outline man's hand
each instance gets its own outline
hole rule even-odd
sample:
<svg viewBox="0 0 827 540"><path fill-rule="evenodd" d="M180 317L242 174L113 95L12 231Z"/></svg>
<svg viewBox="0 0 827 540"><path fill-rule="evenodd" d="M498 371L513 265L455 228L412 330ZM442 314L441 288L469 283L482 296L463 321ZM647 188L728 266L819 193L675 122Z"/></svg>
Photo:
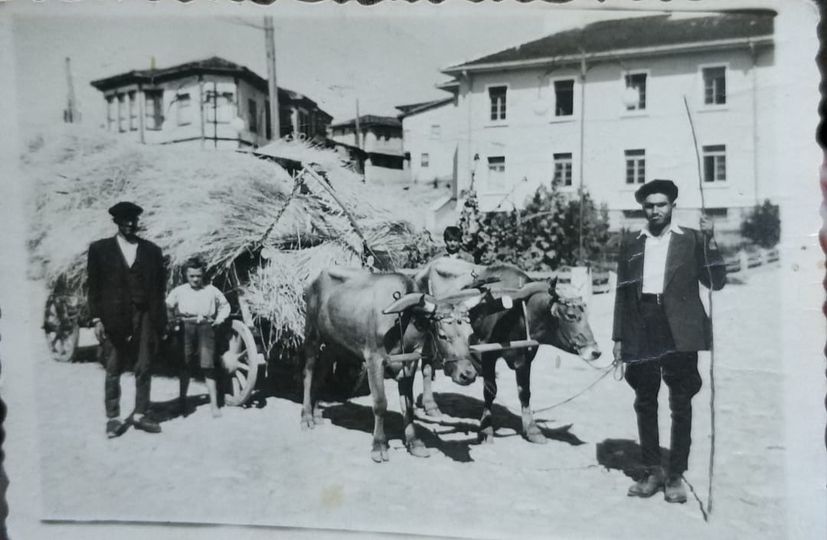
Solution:
<svg viewBox="0 0 827 540"><path fill-rule="evenodd" d="M96 338L99 343L103 343L106 339L106 334L104 326L102 322L98 320L95 322L94 329L94 333Z"/></svg>
<svg viewBox="0 0 827 540"><path fill-rule="evenodd" d="M706 216L702 215L699 223L701 232L709 239L713 238L714 232L714 224L713 220Z"/></svg>
<svg viewBox="0 0 827 540"><path fill-rule="evenodd" d="M621 360L621 349L622 351L621 341L615 341L614 344L613 349L613 353L614 361L616 362L620 362Z"/></svg>

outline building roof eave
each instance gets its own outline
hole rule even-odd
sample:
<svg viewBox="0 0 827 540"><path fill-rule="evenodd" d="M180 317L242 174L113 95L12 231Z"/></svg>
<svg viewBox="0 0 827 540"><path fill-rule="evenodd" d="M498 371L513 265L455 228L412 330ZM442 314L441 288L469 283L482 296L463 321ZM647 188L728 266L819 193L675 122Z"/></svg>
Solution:
<svg viewBox="0 0 827 540"><path fill-rule="evenodd" d="M580 54L575 54L520 60L474 64L462 64L443 69L442 73L451 76L458 76L468 72L473 72L477 73L543 67L554 65L568 65L578 63L582 60L616 60L638 56L658 56L667 54L697 52L709 50L719 50L754 45L773 45L773 35L766 35L744 38L737 38L700 42L648 47L631 48L608 51L593 52L585 51Z"/></svg>

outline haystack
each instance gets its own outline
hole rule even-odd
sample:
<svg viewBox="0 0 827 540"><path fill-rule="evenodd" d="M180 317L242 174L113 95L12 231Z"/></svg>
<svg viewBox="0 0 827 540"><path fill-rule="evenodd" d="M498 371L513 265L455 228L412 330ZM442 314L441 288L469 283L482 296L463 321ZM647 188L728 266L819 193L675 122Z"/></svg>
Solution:
<svg viewBox="0 0 827 540"><path fill-rule="evenodd" d="M98 131L70 128L33 139L22 159L24 172L35 185L30 246L32 268L53 287L59 280L71 290L81 295L85 280L87 247L92 240L114 235L115 229L106 209L119 200L131 200L144 207L141 235L161 246L173 269L195 254L204 258L212 269L221 270L253 246L265 255L251 259L257 261L242 289L254 315L270 324L277 335L295 344L302 338L304 306L301 297L302 287L323 268L334 264L359 265L364 243L350 222L355 219L372 249L399 254L415 233L412 226L397 219L402 204L397 200L380 198L335 153L297 141L282 150L287 158L320 164L337 198L351 215L315 180L297 186L291 175L277 164L246 154L176 146L141 145Z"/></svg>

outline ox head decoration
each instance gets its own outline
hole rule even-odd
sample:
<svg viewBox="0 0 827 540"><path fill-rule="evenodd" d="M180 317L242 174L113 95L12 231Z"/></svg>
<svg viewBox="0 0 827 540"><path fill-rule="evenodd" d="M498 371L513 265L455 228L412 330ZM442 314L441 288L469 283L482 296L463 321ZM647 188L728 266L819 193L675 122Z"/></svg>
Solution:
<svg viewBox="0 0 827 540"><path fill-rule="evenodd" d="M408 311L415 317L415 324L429 333L433 338L437 352L441 357L445 374L458 384L465 385L473 383L478 373L477 367L472 359L469 344L473 331L471 324L470 310L491 297L487 294L477 290L468 290L439 299L423 293L410 293L402 296L382 312L387 314Z"/></svg>

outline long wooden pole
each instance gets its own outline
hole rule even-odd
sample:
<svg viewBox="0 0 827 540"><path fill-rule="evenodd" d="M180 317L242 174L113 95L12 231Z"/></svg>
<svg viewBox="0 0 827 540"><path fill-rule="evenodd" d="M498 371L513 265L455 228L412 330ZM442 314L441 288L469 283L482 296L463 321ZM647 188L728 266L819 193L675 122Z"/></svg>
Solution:
<svg viewBox="0 0 827 540"><path fill-rule="evenodd" d="M268 87L269 99L270 121L271 139L280 139L280 122L278 92L276 72L276 58L275 47L274 22L272 16L264 16L265 42L267 61Z"/></svg>
<svg viewBox="0 0 827 540"><path fill-rule="evenodd" d="M713 483L715 452L715 393L714 370L714 336L710 348L710 363L709 367L710 387L710 428L711 432L709 462L708 468L709 472L709 479L707 505L707 513L711 516L713 497ZM686 96L683 99L690 126L695 152L699 188L701 200L701 207L702 215L705 215L705 202L700 155L694 124ZM704 264L707 270L709 282L708 297L710 322L713 318L712 275L708 255L706 239L703 243ZM714 324L712 328L714 334Z"/></svg>

